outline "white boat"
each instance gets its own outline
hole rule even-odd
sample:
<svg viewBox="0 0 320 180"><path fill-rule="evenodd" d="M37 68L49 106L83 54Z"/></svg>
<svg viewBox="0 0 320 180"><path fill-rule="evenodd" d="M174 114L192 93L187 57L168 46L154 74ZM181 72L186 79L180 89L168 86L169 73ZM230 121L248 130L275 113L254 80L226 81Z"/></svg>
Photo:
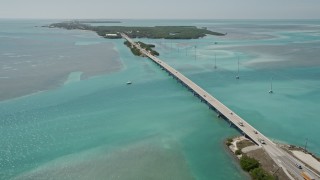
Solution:
<svg viewBox="0 0 320 180"><path fill-rule="evenodd" d="M131 81L127 81L126 84L129 85L133 83Z"/></svg>

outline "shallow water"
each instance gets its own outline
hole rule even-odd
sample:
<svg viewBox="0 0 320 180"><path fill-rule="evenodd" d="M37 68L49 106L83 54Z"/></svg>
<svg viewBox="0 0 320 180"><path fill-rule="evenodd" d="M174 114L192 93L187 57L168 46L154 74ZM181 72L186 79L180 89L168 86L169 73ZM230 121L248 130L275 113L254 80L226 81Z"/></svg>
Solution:
<svg viewBox="0 0 320 180"><path fill-rule="evenodd" d="M122 64L121 68L99 71L99 75L91 74L79 81L79 69L64 74L55 70L53 79L61 81L59 88L48 88L48 84L42 84L41 88L52 89L27 96L0 102L0 130L5 138L0 139L0 179L87 179L91 177L95 179L126 179L131 178L148 179L152 176L156 179L165 179L170 176L176 179L247 179L223 147L223 140L228 137L239 134L224 121L216 118L215 114L183 87L147 59L136 57L123 45L123 40L109 40L101 38L90 32L72 31L40 28L21 30L21 27L29 27L50 23L46 21L24 22L6 22L6 29L1 31L0 36L23 38L29 34L52 33L56 36L72 37L72 40L58 38L57 43L73 42L72 46L79 46L87 48L96 48L94 53L89 54L90 59L108 57L111 61L115 59ZM315 34L318 21L277 22L267 21L143 21L126 21L123 25L133 25L150 26L159 24L164 25L195 25L229 33L226 37L209 36L198 40L143 40L150 43L155 43L162 59L180 71L223 102L266 135L273 139L297 145L303 145L308 137L308 149L320 155L320 143L317 138L320 123L317 118L320 85L319 78L319 62L314 56L319 54L319 35ZM240 60L240 80L234 79L237 72L237 55ZM274 95L268 94L271 76L273 80ZM10 53L15 46L3 48L1 54ZM33 44L34 54L40 53L37 44ZM311 60L307 62L296 57L294 53ZM70 62L74 62L79 56L70 54ZM216 54L217 69L214 69L214 54ZM133 81L133 85L125 85L128 80ZM39 60L40 65L51 62ZM64 84L69 78L73 82ZM297 51L290 52L293 46ZM9 89L14 92L19 89ZM17 70L16 74L23 73Z"/></svg>
<svg viewBox="0 0 320 180"><path fill-rule="evenodd" d="M48 21L6 21L2 20L0 24L0 60L0 77L7 77L0 79L0 100L4 100L58 87L62 85L70 73L79 71L83 72L82 79L111 72L115 72L123 67L119 59L119 55L114 51L112 43L103 41L103 39L97 37L95 33L91 32L70 31L70 32L57 29L44 28L40 26L47 25ZM90 54L95 54L94 58Z"/></svg>

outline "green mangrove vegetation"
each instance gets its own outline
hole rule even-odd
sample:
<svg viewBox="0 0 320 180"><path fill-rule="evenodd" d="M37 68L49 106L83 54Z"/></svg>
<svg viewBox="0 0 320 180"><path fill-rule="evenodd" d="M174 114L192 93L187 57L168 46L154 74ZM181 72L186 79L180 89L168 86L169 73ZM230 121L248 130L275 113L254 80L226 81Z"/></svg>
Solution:
<svg viewBox="0 0 320 180"><path fill-rule="evenodd" d="M153 49L151 48L155 48L155 45L151 44L146 44L140 41L138 41L137 44L139 44L141 48L145 49L151 53L151 54L155 56L159 56L159 53Z"/></svg>
<svg viewBox="0 0 320 180"><path fill-rule="evenodd" d="M260 164L257 160L246 155L243 155L240 159L240 164L243 170L248 171L253 180L275 180L276 178L262 168L261 168Z"/></svg>
<svg viewBox="0 0 320 180"><path fill-rule="evenodd" d="M204 28L198 28L194 26L166 26L144 27L136 27L114 26L92 26L85 23L120 23L117 21L106 21L84 20L76 20L74 21L68 21L57 23L50 24L50 25L44 27L55 28L61 28L71 30L75 29L84 30L88 30L96 32L99 35L105 38L114 39L122 38L120 33L124 33L131 38L141 38L164 39L195 39L203 37L209 34L209 35L224 36L225 34L220 33L211 31ZM137 42L141 45L140 46L150 52L152 55L159 56L159 53L153 49L156 45L146 44L141 42ZM126 41L124 44L128 46L131 50L133 54L138 56L142 56L139 50Z"/></svg>
<svg viewBox="0 0 320 180"><path fill-rule="evenodd" d="M211 31L204 28L198 28L194 26L166 26L144 27L137 27L115 26L91 26L87 24L81 23L81 21L65 21L67 22L55 23L48 26L51 28L62 28L70 30L73 29L88 30L95 31L99 35L106 38L121 38L119 33L123 33L127 34L130 38L138 38L167 39L195 39L203 37L209 34L210 35L223 36L226 34Z"/></svg>
<svg viewBox="0 0 320 180"><path fill-rule="evenodd" d="M130 49L133 54L137 56L141 56L142 55L140 51L128 41L125 41L124 44Z"/></svg>
<svg viewBox="0 0 320 180"><path fill-rule="evenodd" d="M150 52L151 54L155 56L159 56L159 53L156 51L151 48L153 48L156 46L152 44L146 44L140 41L138 41L137 44L139 44L141 48L143 48ZM139 49L132 45L129 41L125 41L124 44L128 47L129 47L132 53L137 56L141 56L143 55L140 51Z"/></svg>
<svg viewBox="0 0 320 180"><path fill-rule="evenodd" d="M92 20L88 19L86 20L76 20L80 23L121 23L121 21L107 20Z"/></svg>

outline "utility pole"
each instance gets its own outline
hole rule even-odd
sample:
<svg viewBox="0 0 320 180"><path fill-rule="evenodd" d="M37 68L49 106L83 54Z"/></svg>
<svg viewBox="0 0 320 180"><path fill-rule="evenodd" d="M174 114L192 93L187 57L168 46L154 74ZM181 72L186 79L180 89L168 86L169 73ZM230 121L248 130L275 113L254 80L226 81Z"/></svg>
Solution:
<svg viewBox="0 0 320 180"><path fill-rule="evenodd" d="M215 58L215 62L214 69L216 69L217 68L216 63L216 53L214 54Z"/></svg>
<svg viewBox="0 0 320 180"><path fill-rule="evenodd" d="M238 73L236 77L236 79L240 79L239 72L239 55L238 58Z"/></svg>
<svg viewBox="0 0 320 180"><path fill-rule="evenodd" d="M272 175L276 174L280 169L282 167L278 167L277 169Z"/></svg>
<svg viewBox="0 0 320 180"><path fill-rule="evenodd" d="M195 44L195 60L197 60L197 46Z"/></svg>
<svg viewBox="0 0 320 180"><path fill-rule="evenodd" d="M307 148L308 138L306 138L305 149L306 152L307 150Z"/></svg>

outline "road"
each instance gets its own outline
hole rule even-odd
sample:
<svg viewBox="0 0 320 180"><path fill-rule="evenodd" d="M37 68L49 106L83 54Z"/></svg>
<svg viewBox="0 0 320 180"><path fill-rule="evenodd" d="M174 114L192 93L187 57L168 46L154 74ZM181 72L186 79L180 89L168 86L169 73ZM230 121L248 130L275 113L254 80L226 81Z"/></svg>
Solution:
<svg viewBox="0 0 320 180"><path fill-rule="evenodd" d="M320 176L314 172L310 170L304 165L302 170L295 166L296 163L303 165L303 163L298 160L294 157L279 147L269 139L243 119L230 109L210 94L182 74L178 71L167 64L158 58L150 54L149 52L142 48L124 33L121 33L121 36L141 51L145 56L149 58L173 76L182 83L188 88L192 90L197 96L204 101L210 106L214 107L218 113L222 115L251 139L265 150L279 167L281 167L290 179L294 179L303 180L301 173L302 171L306 171L316 179L320 180ZM262 139L266 143L260 143Z"/></svg>

